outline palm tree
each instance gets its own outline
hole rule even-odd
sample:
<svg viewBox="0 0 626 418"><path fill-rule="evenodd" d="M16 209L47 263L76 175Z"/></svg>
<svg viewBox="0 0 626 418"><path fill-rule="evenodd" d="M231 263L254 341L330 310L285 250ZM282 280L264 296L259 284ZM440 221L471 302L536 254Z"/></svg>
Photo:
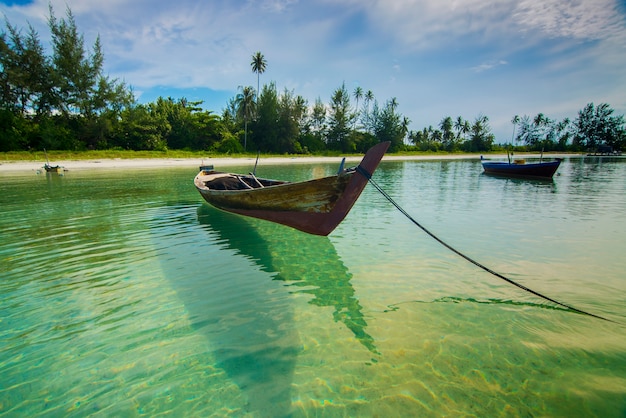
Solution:
<svg viewBox="0 0 626 418"><path fill-rule="evenodd" d="M520 121L520 117L517 115L516 115L512 118L511 123L513 124L513 128L512 143L513 143L515 136L515 129L517 125Z"/></svg>
<svg viewBox="0 0 626 418"><path fill-rule="evenodd" d="M327 109L319 96L316 100L312 110L312 114L311 117L313 126L314 134L321 138L325 129L325 125Z"/></svg>
<svg viewBox="0 0 626 418"><path fill-rule="evenodd" d="M374 101L374 96L373 91L369 90L365 93L364 97L366 110L365 108L365 114L363 118L362 123L363 125L368 126L369 122L369 106L372 101Z"/></svg>
<svg viewBox="0 0 626 418"><path fill-rule="evenodd" d="M374 95L372 91L370 90L368 90L365 94L364 98L368 106L370 105L368 104L374 100Z"/></svg>
<svg viewBox="0 0 626 418"><path fill-rule="evenodd" d="M392 113L394 113L398 106L397 98L395 97L393 97L389 102Z"/></svg>
<svg viewBox="0 0 626 418"><path fill-rule="evenodd" d="M463 127L461 130L461 134L463 134L463 139L467 140L467 136L472 128L472 127L469 120L465 120L467 121L463 122Z"/></svg>
<svg viewBox="0 0 626 418"><path fill-rule="evenodd" d="M241 91L236 97L235 102L237 109L237 116L244 120L245 133L244 134L244 152L247 148L247 127L248 121L255 113L256 106L255 103L255 92L252 86L245 86L247 87L238 86Z"/></svg>
<svg viewBox="0 0 626 418"><path fill-rule="evenodd" d="M439 125L441 129L442 133L442 138L444 145L448 147L452 145L453 135L453 122L452 117L448 116L443 118Z"/></svg>
<svg viewBox="0 0 626 418"><path fill-rule="evenodd" d="M354 91L353 95L356 101L356 113L357 117L355 117L353 127L353 130L355 126L357 121L359 110L359 101L363 96L363 89L359 86L357 86Z"/></svg>
<svg viewBox="0 0 626 418"><path fill-rule="evenodd" d="M403 139L406 139L408 134L409 134L409 125L411 121L410 120L408 117L404 116L402 120L401 127L401 128Z"/></svg>
<svg viewBox="0 0 626 418"><path fill-rule="evenodd" d="M260 51L257 51L252 57L251 67L253 72L257 74L257 92L259 92L260 84L259 86L260 80L260 74L265 72L267 63L263 55Z"/></svg>
<svg viewBox="0 0 626 418"><path fill-rule="evenodd" d="M571 124L569 118L565 118L560 122L556 125L556 132L558 136L558 140L559 150L564 150L567 142L570 136L569 128Z"/></svg>
<svg viewBox="0 0 626 418"><path fill-rule="evenodd" d="M455 122L454 123L454 128L457 132L457 140L460 140L464 125L464 119L461 117L463 116L458 116Z"/></svg>

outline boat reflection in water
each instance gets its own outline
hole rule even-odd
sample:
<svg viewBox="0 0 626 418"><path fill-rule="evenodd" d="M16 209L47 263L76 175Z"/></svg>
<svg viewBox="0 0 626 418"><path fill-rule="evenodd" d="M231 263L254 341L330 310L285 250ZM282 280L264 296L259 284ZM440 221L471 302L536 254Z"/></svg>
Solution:
<svg viewBox="0 0 626 418"><path fill-rule="evenodd" d="M334 307L333 319L344 324L354 335L357 340L372 353L378 354L373 338L366 332L367 323L361 311L361 307L350 282L352 276L339 257L334 246L328 237L317 236L303 233L294 229L270 222L246 218L224 212L203 204L198 210L198 219L201 225L206 225L224 239L227 246L250 258L263 270L273 275L273 279L285 282L288 286L301 287L299 291L314 296L308 303L322 307Z"/></svg>
<svg viewBox="0 0 626 418"><path fill-rule="evenodd" d="M373 338L366 331L367 324L350 281L352 276L340 259L329 237L307 234L279 224L231 214L202 203L201 207L170 208L168 213L160 213L153 227L156 247L162 267L187 310L191 325L199 334L206 337L214 361L240 389L246 400L245 410L249 413L275 417L290 416L295 365L303 347L294 313L294 293L308 294L312 305L332 308L334 316L320 326L331 329L334 321L343 324L354 334L356 340L371 353L378 354ZM189 219L190 210L196 210L199 225Z"/></svg>

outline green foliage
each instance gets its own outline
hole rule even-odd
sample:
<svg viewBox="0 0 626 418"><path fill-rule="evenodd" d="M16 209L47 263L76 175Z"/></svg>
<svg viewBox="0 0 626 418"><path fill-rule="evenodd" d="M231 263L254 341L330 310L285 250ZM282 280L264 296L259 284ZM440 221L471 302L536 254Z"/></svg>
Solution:
<svg viewBox="0 0 626 418"><path fill-rule="evenodd" d="M122 113L122 117L118 127L119 131L111 145L130 150L162 150L167 148L165 138L171 128L164 114L156 112L155 106L138 105L125 109Z"/></svg>
<svg viewBox="0 0 626 418"><path fill-rule="evenodd" d="M404 149L404 139L407 133L406 126L400 114L396 113L397 102L393 99L386 103L382 110L375 102L372 114L372 126L374 135L378 138L380 142L391 141L390 152L396 152Z"/></svg>
<svg viewBox="0 0 626 418"><path fill-rule="evenodd" d="M356 146L349 141L349 135L354 116L350 113L350 96L345 86L344 82L341 87L335 90L332 94L328 118L328 123L327 144L330 149L339 150L346 152L353 152Z"/></svg>
<svg viewBox="0 0 626 418"><path fill-rule="evenodd" d="M43 53L43 47L40 42L36 31L30 26L28 34L25 38L17 29L6 22L6 26L10 39L9 43L5 42L6 34L2 36L0 61L3 71L2 75L3 85L2 101L5 108L9 108L20 112L24 115L31 113L39 116L50 110L52 102L51 86L49 76L51 70L49 60Z"/></svg>
<svg viewBox="0 0 626 418"><path fill-rule="evenodd" d="M353 131L352 136L353 134L353 140L355 144L355 151L360 153L364 153L370 148L380 142L378 138L373 134L366 132Z"/></svg>
<svg viewBox="0 0 626 418"><path fill-rule="evenodd" d="M37 34L31 26L26 36L7 21L6 32L0 33L0 106L12 113L12 135L2 136L2 149L9 149L47 146L49 148L61 147L65 149L99 148L108 146L122 110L134 101L132 94L123 84L104 76L102 70L104 60L99 39L94 43L91 55L85 51L83 35L79 35L72 12L68 9L65 19L57 19L50 6L49 26L52 42L52 57L47 57ZM20 141L13 140L18 131L20 136ZM15 121L20 121L20 126L15 125Z"/></svg>
<svg viewBox="0 0 626 418"><path fill-rule="evenodd" d="M232 136L219 116L209 111L193 113L197 123L198 132L196 147L190 147L191 149L198 150L210 150L214 144L230 136Z"/></svg>
<svg viewBox="0 0 626 418"><path fill-rule="evenodd" d="M603 103L594 108L594 103L588 103L584 109L580 111L577 118L574 123L576 129L576 133L573 140L575 145L588 150L595 150L601 145L612 148L616 150L621 150L626 144L626 132L624 115L613 116L614 111L608 104Z"/></svg>
<svg viewBox="0 0 626 418"><path fill-rule="evenodd" d="M251 123L251 128L253 132L252 136L252 140L254 148L263 152L280 153L278 133L279 108L278 96L275 84L271 83L264 86L258 100L257 107L257 119Z"/></svg>
<svg viewBox="0 0 626 418"><path fill-rule="evenodd" d="M326 117L327 112L326 107L319 97L317 98L313 107L311 113L305 132L311 132L317 139L323 143L327 132Z"/></svg>
<svg viewBox="0 0 626 418"><path fill-rule="evenodd" d="M446 117L440 122L439 126L441 130L435 129L431 126L420 131L415 132L413 131L409 132L409 141L413 142L417 149L421 151L436 152L442 151L453 152L460 150L467 152L478 152L489 151L492 149L495 138L489 125L489 120L487 116L479 115L475 119L473 124L459 116L455 121L450 117Z"/></svg>
<svg viewBox="0 0 626 418"><path fill-rule="evenodd" d="M83 145L78 139L75 133L79 128L82 128L81 124L82 120L78 118L63 118L60 116L46 117L37 125L32 125L38 128L34 136L31 140L34 149L54 149L77 150L85 149Z"/></svg>
<svg viewBox="0 0 626 418"><path fill-rule="evenodd" d="M455 139L456 141L456 136L453 130L454 128L454 122L450 116L443 118L439 125L442 133L442 144L444 148L448 151L453 151L456 147Z"/></svg>
<svg viewBox="0 0 626 418"><path fill-rule="evenodd" d="M393 109L393 116L384 112L373 118L369 111L373 96L370 90L365 95L360 87L355 90L356 108L350 107L350 96L344 85L335 91L329 109L318 99L311 110L304 98L287 89L279 95L274 82L265 86L257 96L252 87L242 87L239 95L229 102L221 117L199 108L200 102L190 103L185 99L159 98L153 103L137 104L131 90L123 83L108 78L103 71L104 56L99 37L88 50L69 7L64 18L57 18L50 6L48 24L51 34L51 56L46 56L37 33L32 29L25 35L6 21L6 32L0 33L0 116L1 150L32 149L104 150L113 148L128 150L167 150L171 149L212 150L231 153L245 152L248 147L275 154L321 152L328 148L345 152L364 151L376 142L390 137L398 150L402 144L404 126L398 129L401 118ZM252 56L251 68L257 75L257 83L268 65L262 53L258 52ZM356 129L359 114L364 127L366 121L372 122L368 133ZM364 104L362 111L358 107L362 98Z"/></svg>
<svg viewBox="0 0 626 418"><path fill-rule="evenodd" d="M626 136L624 116L613 116L613 109L606 103L594 107L593 103L589 103L583 110L579 111L578 118L572 123L567 117L560 122L550 119L541 112L532 118L526 115L522 117L515 116L512 121L514 128L514 136L515 140L523 143L527 150L564 151L569 148L568 143L572 141L571 150L595 150L599 147L603 146L618 150L623 147ZM515 137L515 127L519 128Z"/></svg>
<svg viewBox="0 0 626 418"><path fill-rule="evenodd" d="M224 139L215 145L214 149L220 153L227 154L233 154L245 152L239 140L231 136L229 136Z"/></svg>
<svg viewBox="0 0 626 418"><path fill-rule="evenodd" d="M244 87L240 87L241 92L235 97L236 115L237 118L244 121L244 145L243 150L245 151L247 148L248 122L255 116L256 112L255 92L253 88L249 86Z"/></svg>
<svg viewBox="0 0 626 418"><path fill-rule="evenodd" d="M467 140L464 144L465 151L474 152L490 151L495 138L492 133L488 122L489 120L487 116L481 115L475 119L473 124L471 125L469 142Z"/></svg>
<svg viewBox="0 0 626 418"><path fill-rule="evenodd" d="M285 90L279 99L278 122L278 147L280 152L297 153L302 153L302 147L298 142L298 138L300 134L300 128L303 123L303 118L307 111L306 101L300 96L295 96L294 92Z"/></svg>
<svg viewBox="0 0 626 418"><path fill-rule="evenodd" d="M127 104L129 100L129 95L123 85L114 80L109 80L103 73L103 66L104 58L99 37L95 41L90 54L85 49L83 36L79 34L72 12L68 7L66 14L66 19L57 19L50 5L50 15L48 22L52 37L53 54L52 59L52 83L55 94L55 105L64 115L79 114L89 120L112 107Z"/></svg>
<svg viewBox="0 0 626 418"><path fill-rule="evenodd" d="M424 128L420 131L414 132L409 132L409 140L416 146L419 151L430 152L436 152L440 151L443 147L441 140L442 136L441 131L435 130L432 126L428 126L430 127Z"/></svg>
<svg viewBox="0 0 626 418"><path fill-rule="evenodd" d="M326 145L322 138L318 135L311 133L306 133L301 135L299 139L299 143L301 148L302 153L318 153L323 151L326 149Z"/></svg>
<svg viewBox="0 0 626 418"><path fill-rule="evenodd" d="M0 138L3 138L0 142L0 151L4 152L21 149L27 149L28 145L25 140L26 136L27 122L24 117L15 114L9 110L0 108Z"/></svg>

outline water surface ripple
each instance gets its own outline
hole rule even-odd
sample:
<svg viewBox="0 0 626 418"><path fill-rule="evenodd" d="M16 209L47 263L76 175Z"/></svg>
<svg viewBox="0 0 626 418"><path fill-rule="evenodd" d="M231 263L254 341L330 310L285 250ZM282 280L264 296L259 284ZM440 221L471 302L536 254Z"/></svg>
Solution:
<svg viewBox="0 0 626 418"><path fill-rule="evenodd" d="M0 416L255 416L558 416L623 417L626 413L626 258L626 161L622 159L574 158L565 160L553 182L540 182L483 176L478 160L383 162L374 178L408 213L445 241L489 267L529 287L574 306L616 320L620 325L569 312L501 281L459 258L417 229L372 187L368 186L348 217L329 237L310 236L283 226L220 212L204 203L192 185L196 167L156 170L68 172L65 176L7 175L0 184ZM298 180L334 173L335 164L266 166L259 164L257 175Z"/></svg>

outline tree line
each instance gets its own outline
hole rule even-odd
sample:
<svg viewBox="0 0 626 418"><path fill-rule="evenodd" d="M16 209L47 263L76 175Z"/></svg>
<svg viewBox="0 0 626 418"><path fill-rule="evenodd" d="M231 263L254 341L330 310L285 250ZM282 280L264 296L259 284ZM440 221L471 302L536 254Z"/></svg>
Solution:
<svg viewBox="0 0 626 418"><path fill-rule="evenodd" d="M36 31L31 26L24 32L5 20L5 29L0 35L0 151L53 149L72 150L103 149L156 150L181 149L236 153L255 151L271 153L320 153L325 151L362 152L380 141L391 141L391 151L409 150L485 152L497 147L487 116L479 115L471 122L462 118L445 117L435 129L431 126L415 131L409 129L410 120L399 112L396 97L379 103L372 91L357 87L350 93L344 83L332 92L328 104L318 97L313 104L291 90L278 91L275 82L260 85L260 76L266 71L267 63L261 51L252 55L251 69L257 76L257 86L240 86L235 97L229 100L220 114L201 108L202 102L160 97L152 103L138 104L131 88L119 80L108 78L103 69L104 57L99 37L88 49L69 7L64 18L57 18L50 5L48 23L51 36L51 54L47 55ZM514 117L511 144L531 150L583 150L605 145L618 149L623 148L626 135L624 116L616 116L609 105L589 103L574 121L565 120L558 122L543 115Z"/></svg>
<svg viewBox="0 0 626 418"><path fill-rule="evenodd" d="M624 115L615 115L609 104L603 103L596 106L589 102L578 114L577 118L573 121L568 118L558 121L550 118L541 113L533 117L527 115L521 116L515 115L512 119L513 131L511 140L503 146L525 151L594 151L602 147L621 151L626 145L626 132ZM495 138L491 131L488 117L480 114L472 123L460 116L455 119L449 116L442 119L437 128L430 126L420 131L409 131L408 139L418 149L424 151L443 151L453 152L457 151L474 152L493 150Z"/></svg>

